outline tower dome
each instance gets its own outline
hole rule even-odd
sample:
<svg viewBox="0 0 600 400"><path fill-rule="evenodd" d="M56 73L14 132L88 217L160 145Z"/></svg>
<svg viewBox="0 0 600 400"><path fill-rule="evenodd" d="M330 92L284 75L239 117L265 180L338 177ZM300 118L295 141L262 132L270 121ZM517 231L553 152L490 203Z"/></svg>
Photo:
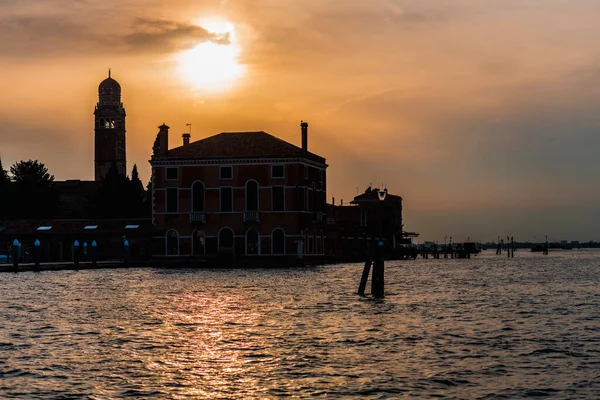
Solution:
<svg viewBox="0 0 600 400"><path fill-rule="evenodd" d="M111 77L111 72L109 68L108 77L101 82L98 89L99 95L101 97L107 96L108 97L112 97L114 96L120 98L121 91L121 87L119 83Z"/></svg>

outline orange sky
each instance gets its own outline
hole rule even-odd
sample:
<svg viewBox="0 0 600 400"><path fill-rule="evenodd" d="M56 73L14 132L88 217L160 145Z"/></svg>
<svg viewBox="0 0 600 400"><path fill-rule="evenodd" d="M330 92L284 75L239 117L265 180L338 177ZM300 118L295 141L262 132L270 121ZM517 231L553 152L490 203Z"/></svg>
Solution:
<svg viewBox="0 0 600 400"><path fill-rule="evenodd" d="M164 122L171 126L171 146L179 145L187 122L193 124L192 141L229 130L263 130L299 145L301 119L309 121L309 147L330 163L328 196L347 201L370 184L384 181L391 192L404 196L406 229L420 232L426 240L443 240L444 235L482 240L509 235L532 241L547 234L554 239L600 240L600 227L592 222L600 212L600 185L595 175L600 166L600 55L596 38L600 36L600 3L594 0L483 0L396 1L392 0L224 0L220 1L96 0L6 0L0 3L0 155L6 168L19 159L37 159L45 163L57 179L93 179L93 111L97 98L97 86L111 67L114 78L121 82L127 115L127 153L129 170L136 163L145 182L149 176L149 156L158 125ZM224 87L206 89L181 74L181 53L204 43L238 47L237 61L244 74ZM210 18L229 22L236 29L233 37L211 31Z"/></svg>

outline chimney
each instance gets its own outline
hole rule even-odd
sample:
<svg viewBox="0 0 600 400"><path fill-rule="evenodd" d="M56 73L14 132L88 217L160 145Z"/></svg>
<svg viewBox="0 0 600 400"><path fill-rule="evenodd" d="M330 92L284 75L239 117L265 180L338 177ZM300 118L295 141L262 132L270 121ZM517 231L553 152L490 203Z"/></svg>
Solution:
<svg viewBox="0 0 600 400"><path fill-rule="evenodd" d="M307 150L308 152L308 123L301 120L302 143L302 150L306 152Z"/></svg>
<svg viewBox="0 0 600 400"><path fill-rule="evenodd" d="M188 133L184 133L183 135L182 133L183 142L183 146L185 146L189 145L190 141L190 136L192 136Z"/></svg>
<svg viewBox="0 0 600 400"><path fill-rule="evenodd" d="M168 151L168 134L169 126L167 126L164 122L162 125L157 128L159 128L159 132L157 136L158 140L159 150L159 155L166 155Z"/></svg>

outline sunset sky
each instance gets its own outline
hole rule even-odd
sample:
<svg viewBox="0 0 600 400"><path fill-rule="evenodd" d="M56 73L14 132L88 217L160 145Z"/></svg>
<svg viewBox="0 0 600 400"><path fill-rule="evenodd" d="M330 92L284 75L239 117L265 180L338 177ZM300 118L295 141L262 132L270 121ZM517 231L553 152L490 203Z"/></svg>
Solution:
<svg viewBox="0 0 600 400"><path fill-rule="evenodd" d="M444 241L444 236L485 241L512 234L516 240L543 240L546 233L553 240L600 240L600 20L600 2L596 0L171 0L0 0L0 153L5 169L20 159L39 159L57 179L93 179L93 115L98 85L112 68L112 77L120 82L127 114L127 148L128 170L136 163L145 184L150 176L148 161L158 126L164 122L171 127L170 146L179 146L188 122L192 123L192 141L223 131L264 130L299 146L301 119L309 122L309 149L328 159L328 198L347 201L370 185L383 181L390 191L404 198L405 229L422 233L421 239Z"/></svg>

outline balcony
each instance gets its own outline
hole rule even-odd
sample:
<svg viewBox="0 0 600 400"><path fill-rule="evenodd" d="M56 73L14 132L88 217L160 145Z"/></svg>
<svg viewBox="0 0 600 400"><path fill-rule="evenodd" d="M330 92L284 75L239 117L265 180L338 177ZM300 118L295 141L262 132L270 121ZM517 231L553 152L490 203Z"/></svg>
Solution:
<svg viewBox="0 0 600 400"><path fill-rule="evenodd" d="M259 211L245 211L243 215L244 224L245 223L251 222L255 222L259 223L260 221L260 215Z"/></svg>
<svg viewBox="0 0 600 400"><path fill-rule="evenodd" d="M194 212L190 212L189 217L190 224L191 223L196 222L204 224L206 223L206 216L205 212L200 211L196 211Z"/></svg>

